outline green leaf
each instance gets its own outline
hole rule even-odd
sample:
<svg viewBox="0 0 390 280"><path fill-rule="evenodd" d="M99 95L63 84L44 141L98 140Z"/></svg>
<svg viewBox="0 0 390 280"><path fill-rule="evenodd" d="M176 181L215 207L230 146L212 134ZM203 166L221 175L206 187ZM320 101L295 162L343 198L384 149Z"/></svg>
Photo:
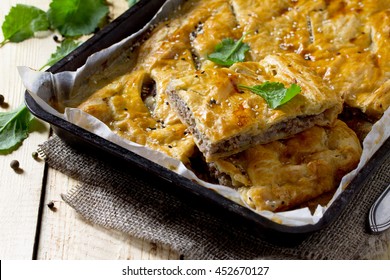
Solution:
<svg viewBox="0 0 390 280"><path fill-rule="evenodd" d="M208 59L220 65L225 66L230 66L237 62L241 62L245 60L245 53L250 49L249 45L243 42L244 36L237 41L236 41L231 38L227 38L222 40L222 42L215 47L215 51L209 55L208 54Z"/></svg>
<svg viewBox="0 0 390 280"><path fill-rule="evenodd" d="M94 32L101 22L103 22L109 11L107 6L104 0L52 0L48 14L49 20L53 28L58 29L60 33L64 36L72 37L89 34Z"/></svg>
<svg viewBox="0 0 390 280"><path fill-rule="evenodd" d="M40 31L44 31L49 29L49 22L47 16L45 12L35 7L26 5L19 4L11 8L10 12L6 15L4 23L2 25L2 30L4 38L4 41L0 43L0 47L7 42L20 42L32 37L33 37L35 32Z"/></svg>
<svg viewBox="0 0 390 280"><path fill-rule="evenodd" d="M64 39L66 40L62 41L60 46L58 46L55 52L56 53L51 54L51 56L49 60L47 62L40 70L47 66L51 66L66 56L75 49L82 43L80 42L78 42L71 39Z"/></svg>
<svg viewBox="0 0 390 280"><path fill-rule="evenodd" d="M129 7L129 8L136 4L138 1L139 0L127 0Z"/></svg>
<svg viewBox="0 0 390 280"><path fill-rule="evenodd" d="M10 112L0 113L0 152L5 153L10 152L14 149L28 136L29 128L30 123L33 118L26 106L22 105L15 110Z"/></svg>
<svg viewBox="0 0 390 280"><path fill-rule="evenodd" d="M267 81L260 85L256 85L252 87L240 85L239 88L251 90L254 93L259 95L264 98L270 108L274 109L288 102L294 97L301 92L301 87L296 84L292 84L289 88L285 88L284 84L276 82L269 82Z"/></svg>

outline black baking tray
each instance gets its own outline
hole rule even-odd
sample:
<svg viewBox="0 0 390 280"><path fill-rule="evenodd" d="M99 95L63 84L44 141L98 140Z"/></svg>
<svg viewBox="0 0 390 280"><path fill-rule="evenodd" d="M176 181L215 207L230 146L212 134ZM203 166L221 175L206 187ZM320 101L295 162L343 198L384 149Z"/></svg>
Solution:
<svg viewBox="0 0 390 280"><path fill-rule="evenodd" d="M225 219L234 226L239 226L268 241L285 246L293 246L300 243L311 234L328 226L337 218L359 190L365 181L369 180L371 172L389 156L390 146L390 138L385 142L337 199L329 208L319 222L314 225L297 226L293 227L279 224L257 214L251 210L236 203L202 186L113 143L45 111L37 103L26 90L25 95L25 102L30 111L38 118L50 123L55 133L70 145L98 154L114 164L121 162L129 165L134 169L142 172L133 172L134 176L138 176L157 187L161 186L172 185L172 187L163 189L175 194L181 199L190 201L195 205L200 205L208 211ZM50 68L49 72L73 71L82 66L90 55L115 43L136 32L149 22L166 0L142 0L91 38L70 54Z"/></svg>

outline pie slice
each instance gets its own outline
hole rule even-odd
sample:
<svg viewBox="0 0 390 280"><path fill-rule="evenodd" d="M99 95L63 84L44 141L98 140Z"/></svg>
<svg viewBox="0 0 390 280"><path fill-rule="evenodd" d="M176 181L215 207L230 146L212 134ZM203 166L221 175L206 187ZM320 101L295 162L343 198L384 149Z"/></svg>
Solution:
<svg viewBox="0 0 390 280"><path fill-rule="evenodd" d="M221 184L237 188L246 203L251 207L258 210L280 211L290 209L321 195L335 190L343 176L355 168L359 161L362 149L359 140L355 134L344 122L337 120L332 127L325 127L315 126L296 135L289 139L276 141L263 145L258 145L236 155L210 163L214 175Z"/></svg>
<svg viewBox="0 0 390 280"><path fill-rule="evenodd" d="M188 163L196 148L192 136L187 130L187 126L182 123L165 102L160 102L160 91L165 91L159 88L164 85L164 81L156 76L156 83L144 70L139 70L119 77L114 81L94 93L78 107L82 110L94 116L106 124L114 132L122 137L139 144L164 153L185 163Z"/></svg>
<svg viewBox="0 0 390 280"><path fill-rule="evenodd" d="M208 68L191 72L180 78L172 80L167 90L170 104L177 112L182 121L188 125L200 150L204 155L207 161L237 153L258 144L262 144L289 137L315 125L328 125L333 123L342 109L342 100L340 96L328 88L314 71L304 65L304 59L294 54L287 54L282 56L271 55L259 62L252 62L236 63L230 68ZM240 85L253 86L266 81L283 83L287 88L294 84L301 86L301 92L287 103L275 109L270 108L262 97L247 90L242 90Z"/></svg>

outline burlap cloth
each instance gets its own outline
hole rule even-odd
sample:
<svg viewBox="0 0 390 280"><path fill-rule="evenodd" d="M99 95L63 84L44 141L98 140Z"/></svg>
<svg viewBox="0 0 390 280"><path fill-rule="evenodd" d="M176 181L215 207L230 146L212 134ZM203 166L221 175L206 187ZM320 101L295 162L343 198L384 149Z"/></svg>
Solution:
<svg viewBox="0 0 390 280"><path fill-rule="evenodd" d="M365 183L360 192L355 195L353 200L339 218L330 226L312 235L295 247L283 247L266 242L246 229L231 225L228 218L213 214L202 206L192 205L174 195L164 191L164 185L157 188L150 186L147 181L141 180L124 165L113 165L88 153L84 153L67 145L59 137L54 136L39 147L46 155L48 165L80 181L79 185L63 195L63 200L67 203L86 219L101 226L118 230L139 238L166 245L183 255L185 259L371 259L381 256L389 249L390 231L377 235L372 235L367 232L366 222L369 209L374 201L390 182L390 158L388 157L384 162ZM173 186L166 184L167 189Z"/></svg>

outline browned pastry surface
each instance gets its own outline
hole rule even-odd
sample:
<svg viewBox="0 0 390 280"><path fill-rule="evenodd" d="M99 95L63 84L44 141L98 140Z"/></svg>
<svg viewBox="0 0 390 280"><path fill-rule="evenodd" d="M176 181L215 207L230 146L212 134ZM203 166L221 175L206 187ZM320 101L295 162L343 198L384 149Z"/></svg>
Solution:
<svg viewBox="0 0 390 280"><path fill-rule="evenodd" d="M218 160L212 163L214 170L222 183L237 188L248 205L258 210L264 210L279 211L294 207L330 191L334 191L342 177L357 166L361 155L361 148L360 143L354 132L341 121L337 121L333 127L321 127L317 126L300 133L289 139L276 141L268 144L255 146L241 153L225 159Z"/></svg>
<svg viewBox="0 0 390 280"><path fill-rule="evenodd" d="M334 0L330 1L322 0L315 1L307 0L279 0L275 1L267 0L233 0L231 2L240 25L247 35L244 41L250 45L249 60L258 61L271 53L296 53L307 59L307 64L314 68L335 91L341 93L349 106L360 109L371 117L379 118L390 105L389 83L390 71L389 43L390 39L390 1L380 0Z"/></svg>
<svg viewBox="0 0 390 280"><path fill-rule="evenodd" d="M93 94L78 107L103 121L116 133L130 140L167 154L188 163L198 147L208 162L212 161L221 182L239 187L248 204L257 209L281 210L296 206L309 199L333 190L342 174L354 168L359 158L360 148L358 139L341 121L335 121L342 108L347 108L342 117L351 128L357 132L361 141L371 128L372 123L379 119L390 105L390 59L389 55L390 27L390 1L379 0L209 0L188 0L174 11L171 18L160 23L151 31L150 36L135 49L127 72ZM302 91L290 101L272 110L261 97L241 87L258 85L266 81L283 83L287 87L294 83L299 85ZM220 66L209 60L208 56L224 38L237 40L241 37L250 48L243 62L236 63L229 67ZM241 167L233 166L244 173L228 170L226 166L233 159L239 160ZM258 176L250 170L259 170L268 176ZM248 157L248 154L259 155L259 158ZM287 163L288 154L291 158L293 164ZM259 164L257 169L248 165ZM269 161L256 162L263 158Z"/></svg>
<svg viewBox="0 0 390 280"><path fill-rule="evenodd" d="M88 99L79 106L79 108L103 121L116 133L129 140L137 143L165 153L186 163L188 162L189 158L193 153L195 145L192 137L188 132L186 126L182 124L175 114L171 114L165 103L160 104L153 101L147 101L147 99L154 99L154 95L144 96L142 88L146 81L149 81L148 75L143 71L135 71L121 77L95 93ZM157 116L152 113L153 109L159 112Z"/></svg>
<svg viewBox="0 0 390 280"><path fill-rule="evenodd" d="M267 56L260 62L247 62L234 64L231 68L210 68L200 71L194 71L178 79L174 79L168 86L168 91L171 102L178 110L181 117L191 128L198 146L208 161L220 157L232 155L256 144L262 144L290 136L314 125L329 125L336 119L342 108L342 101L339 95L333 92L312 69L305 66L305 60L295 54L286 54L282 56L274 55ZM288 86L294 83L298 84L302 90L300 94L287 103L275 109L270 108L263 98L249 91L239 89L240 85L252 86L265 81L278 82Z"/></svg>

